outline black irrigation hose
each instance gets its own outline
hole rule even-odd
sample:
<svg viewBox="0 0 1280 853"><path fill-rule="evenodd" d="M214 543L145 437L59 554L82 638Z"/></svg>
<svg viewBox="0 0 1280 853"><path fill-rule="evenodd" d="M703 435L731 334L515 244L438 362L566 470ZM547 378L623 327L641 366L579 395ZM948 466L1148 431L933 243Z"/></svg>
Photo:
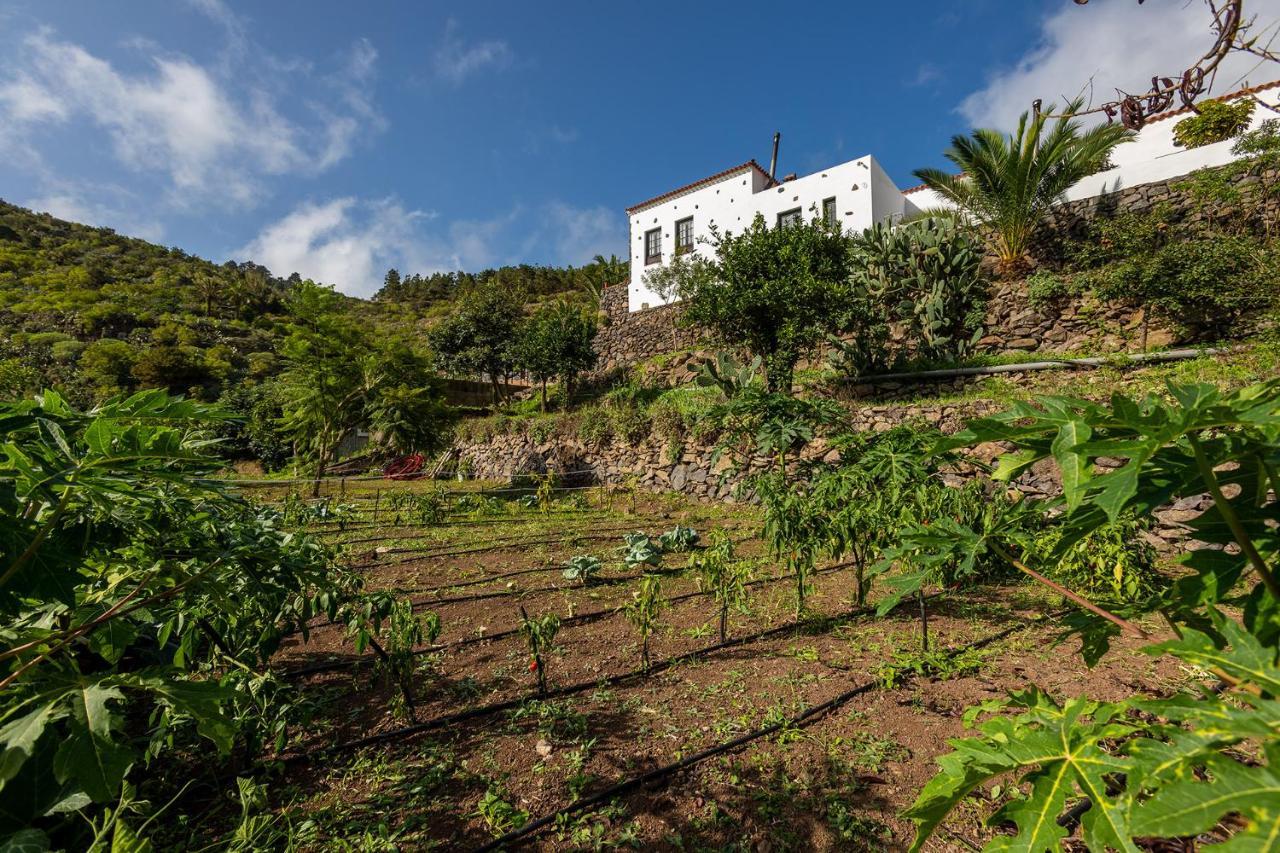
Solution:
<svg viewBox="0 0 1280 853"><path fill-rule="evenodd" d="M525 523L541 519L562 518L591 518L613 515L606 510L582 510L556 511L536 514L530 513L508 514L476 518L461 515L447 516L446 520L438 522L383 522L375 520L331 521L310 522L305 529L311 535L323 535L350 530L377 528L451 527L495 525L506 523Z"/></svg>
<svg viewBox="0 0 1280 853"><path fill-rule="evenodd" d="M862 695L881 686L879 681L870 681L846 691L826 701L810 706L792 718L749 732L680 760L624 780L533 821L475 849L472 853L490 853L522 840L566 816L612 800L634 789L676 774L708 759L725 753L786 728L798 728ZM949 652L946 657L951 658L963 650L981 648L1043 621L1043 619L1009 627L976 643Z"/></svg>
<svg viewBox="0 0 1280 853"><path fill-rule="evenodd" d="M442 644L438 644L415 650L411 653L416 656L457 649L484 642L492 642L518 635L521 629L515 628L491 634L472 636ZM281 678L297 678L345 669L355 669L367 665L373 659L366 657L353 659L323 662L280 673ZM622 610L619 606L579 614L562 618L561 627L587 624L617 615ZM760 578L744 583L744 587L753 587L790 580L795 577L795 572L764 578ZM668 605L711 595L712 591L695 591L666 598ZM814 571L811 576L816 577L836 572L853 565L853 561L845 561Z"/></svg>
<svg viewBox="0 0 1280 853"><path fill-rule="evenodd" d="M336 542L329 544L347 546L365 544L388 540L401 541L414 541L432 538L432 532L401 536L380 536ZM508 543L510 539L520 540L521 536L527 537L534 534L525 533L497 537L488 541L496 545L500 544L506 547L510 544L549 544L561 541L566 537L536 539L527 543L520 541ZM600 533L609 533L636 530L635 524L611 527L585 527L583 532ZM456 553L472 553L489 549L474 547ZM433 556L452 556L455 554L447 553ZM449 543L441 543L439 547L449 547ZM392 549L389 553L401 552L401 549Z"/></svg>
<svg viewBox="0 0 1280 853"><path fill-rule="evenodd" d="M423 559L433 559L537 545L546 545L613 538L618 533L636 531L640 525L630 525L614 528L588 528L578 533L567 533L559 538L509 541L505 539L491 540L483 547L473 547L459 550L440 552L431 552L431 545L424 548L394 548L382 553L393 554L412 554L409 558L391 562L371 562L352 564L349 568L356 570L397 566ZM719 526L723 530L741 530L741 524L732 526Z"/></svg>
<svg viewBox="0 0 1280 853"><path fill-rule="evenodd" d="M650 676L675 666L710 654L794 631L812 624L832 625L849 621L875 612L875 608L869 606L855 609L839 616L811 617L690 651L651 664L647 670L639 669L547 690L544 694L530 694L441 716L423 722L333 745L285 756L280 759L286 765L308 762L316 758L385 743L473 719L488 716L518 707L528 701L572 695L594 689L617 685L638 677ZM926 598L930 600L946 593L936 592Z"/></svg>
<svg viewBox="0 0 1280 853"><path fill-rule="evenodd" d="M449 584L441 584L434 587L402 589L396 591L403 594L427 594L458 589L506 580L510 578L532 574L566 570L566 563L561 562L517 570ZM633 580L637 576L601 577L601 583L609 583L624 580ZM731 540L733 545L739 545L756 539L752 535ZM625 560L611 560L603 565L624 565ZM689 567L689 562L674 568L683 571Z"/></svg>

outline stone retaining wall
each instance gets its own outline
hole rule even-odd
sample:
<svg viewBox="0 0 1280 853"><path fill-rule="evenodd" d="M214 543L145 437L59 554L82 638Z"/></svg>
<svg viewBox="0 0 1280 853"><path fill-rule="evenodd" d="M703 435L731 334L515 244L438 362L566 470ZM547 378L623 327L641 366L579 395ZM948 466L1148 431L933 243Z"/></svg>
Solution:
<svg viewBox="0 0 1280 853"><path fill-rule="evenodd" d="M464 443L457 446L461 463L477 478L504 481L528 474L557 473L564 485L623 485L631 482L644 491L681 493L705 501L733 502L751 499L739 489L745 476L773 465L772 459L754 458L745 472L732 472L728 458L714 459L711 443L686 441L675 449L653 436L637 443L614 440L593 445L576 437L554 436L541 442L524 433L495 436L484 443ZM889 405L862 405L853 410L853 427L858 430L882 432L906 422L924 422L948 434L958 431L970 420L1005 408L990 401L967 401L961 403L917 406ZM1184 523L1198 516L1208 505L1208 496L1195 496L1155 511L1157 522L1147 538L1165 553L1187 547L1188 529ZM1053 460L1045 459L1030 468L1010 486L1033 499L1061 494L1061 482ZM806 448L805 459L839 462L839 453L818 441ZM998 445L983 445L973 449L973 457L991 463L1002 452ZM980 474L974 466L963 466L946 475L953 485ZM1119 466L1120 460L1099 460L1102 467Z"/></svg>
<svg viewBox="0 0 1280 853"><path fill-rule="evenodd" d="M1029 301L1024 281L993 283L985 321L986 334L978 343L978 352L995 353L1031 351L1062 352L1084 350L1104 352L1132 349L1146 333L1149 347L1193 343L1154 323L1145 329L1143 310L1116 304L1101 303L1088 295L1038 307ZM628 313L626 282L605 289L602 307L607 319L597 335L596 347L600 357L597 372L606 373L642 362L652 357L708 344L707 336L690 329L674 329L673 323L683 311L680 305L664 306ZM1090 222L1120 210L1145 212L1166 203L1177 217L1190 224L1231 213L1225 210L1198 211L1189 197L1175 187L1186 177L1121 189L1104 196L1071 202L1055 207L1035 241L1035 256L1048 260L1060 259L1069 238L1083 237ZM1260 212L1263 219L1280 217L1280 198L1274 198ZM1247 175L1239 181L1242 186L1260 181L1259 175ZM1280 180L1280 172L1263 173L1268 180Z"/></svg>

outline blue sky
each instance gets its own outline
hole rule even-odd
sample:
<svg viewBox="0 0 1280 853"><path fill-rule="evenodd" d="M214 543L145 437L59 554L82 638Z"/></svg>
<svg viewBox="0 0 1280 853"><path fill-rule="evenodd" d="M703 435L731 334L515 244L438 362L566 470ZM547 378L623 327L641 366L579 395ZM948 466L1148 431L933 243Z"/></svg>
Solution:
<svg viewBox="0 0 1280 853"><path fill-rule="evenodd" d="M1205 8L1193 0L1096 0L1085 8L1065 0L910 0L889 4L698 2L670 5L570 2L364 2L181 0L118 2L10 0L0 9L0 198L163 242L215 260L252 257L282 276L296 270L355 294L370 294L390 264L408 273L515 263L580 263L625 247L624 206L753 157L767 163L773 130L783 131L780 171L804 173L870 152L902 187L913 185L912 168L939 164L949 136L978 124L1005 126L1032 100L1079 92L1089 81L1140 89L1153 73L1177 72L1208 44ZM1237 63L1218 83L1219 92L1280 76ZM1249 0L1260 30L1280 16L1280 0Z"/></svg>

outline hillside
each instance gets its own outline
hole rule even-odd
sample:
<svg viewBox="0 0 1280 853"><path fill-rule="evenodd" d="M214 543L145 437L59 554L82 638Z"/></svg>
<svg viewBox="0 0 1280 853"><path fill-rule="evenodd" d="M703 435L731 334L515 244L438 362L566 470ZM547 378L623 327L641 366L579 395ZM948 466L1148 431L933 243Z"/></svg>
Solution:
<svg viewBox="0 0 1280 853"><path fill-rule="evenodd" d="M41 214L0 201L0 397L11 397L54 385L78 402L87 403L123 391L159 386L205 400L220 400L231 390L253 385L274 376L279 367L279 348L291 319L288 296L300 277L294 272L285 279L252 262L219 265L179 250ZM596 277L592 268L519 266L470 273L388 274L385 287L371 300L343 297L343 306L365 327L381 337L407 337L417 346L426 328L449 314L457 293L474 286L496 286L531 303L566 294L584 293L584 284Z"/></svg>

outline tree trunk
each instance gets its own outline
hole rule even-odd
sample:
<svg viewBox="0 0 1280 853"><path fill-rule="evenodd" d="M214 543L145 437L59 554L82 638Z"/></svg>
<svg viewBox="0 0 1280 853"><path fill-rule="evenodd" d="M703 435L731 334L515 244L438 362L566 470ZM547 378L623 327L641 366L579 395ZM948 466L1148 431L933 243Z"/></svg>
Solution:
<svg viewBox="0 0 1280 853"><path fill-rule="evenodd" d="M312 497L315 498L319 497L321 482L326 465L327 453L322 450L318 455L317 463L312 488Z"/></svg>
<svg viewBox="0 0 1280 853"><path fill-rule="evenodd" d="M547 410L547 382L546 378L543 378L541 384L541 412L545 414Z"/></svg>

